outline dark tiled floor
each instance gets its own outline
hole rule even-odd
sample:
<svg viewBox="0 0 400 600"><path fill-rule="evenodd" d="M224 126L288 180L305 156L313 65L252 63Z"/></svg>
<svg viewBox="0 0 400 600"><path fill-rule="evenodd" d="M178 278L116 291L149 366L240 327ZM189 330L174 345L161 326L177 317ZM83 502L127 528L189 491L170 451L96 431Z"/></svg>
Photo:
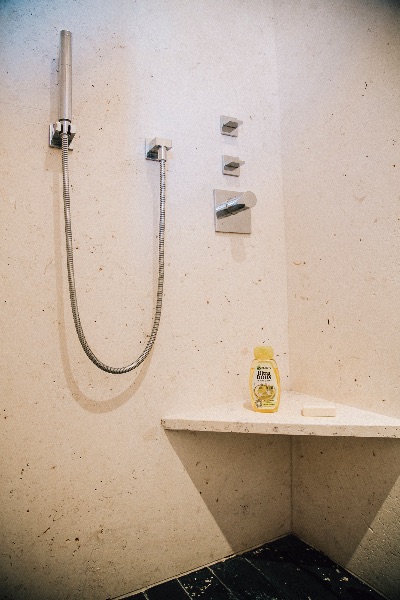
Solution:
<svg viewBox="0 0 400 600"><path fill-rule="evenodd" d="M128 598L138 600L188 600L188 598L210 600L384 600L382 597L324 555L310 547L293 535L290 535L256 549L154 587Z"/></svg>

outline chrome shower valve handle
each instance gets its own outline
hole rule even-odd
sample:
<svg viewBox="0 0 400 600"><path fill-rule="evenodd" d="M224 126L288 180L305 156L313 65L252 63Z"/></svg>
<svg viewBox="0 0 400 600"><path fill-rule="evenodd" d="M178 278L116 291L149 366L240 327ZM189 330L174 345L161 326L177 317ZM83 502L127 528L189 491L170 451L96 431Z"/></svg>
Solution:
<svg viewBox="0 0 400 600"><path fill-rule="evenodd" d="M215 231L227 233L251 233L251 209L257 204L257 199L254 193L250 191L241 192L226 190L216 190L214 192L214 209Z"/></svg>

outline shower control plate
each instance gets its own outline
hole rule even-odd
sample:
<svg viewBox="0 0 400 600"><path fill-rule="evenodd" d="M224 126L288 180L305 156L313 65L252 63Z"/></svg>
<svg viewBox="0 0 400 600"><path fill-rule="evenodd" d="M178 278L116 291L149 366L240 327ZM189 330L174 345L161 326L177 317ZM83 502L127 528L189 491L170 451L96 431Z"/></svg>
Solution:
<svg viewBox="0 0 400 600"><path fill-rule="evenodd" d="M227 202L237 195L237 191L222 190L216 189L214 191L214 211L215 231L218 232L232 233L251 234L251 210L242 210L235 214L231 214L223 218L217 218L217 207Z"/></svg>

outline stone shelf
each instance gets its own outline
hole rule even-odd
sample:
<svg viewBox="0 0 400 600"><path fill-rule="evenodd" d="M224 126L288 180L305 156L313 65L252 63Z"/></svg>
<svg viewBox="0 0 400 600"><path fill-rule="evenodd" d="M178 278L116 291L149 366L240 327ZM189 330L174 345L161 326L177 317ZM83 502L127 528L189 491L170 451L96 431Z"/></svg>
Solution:
<svg viewBox="0 0 400 600"><path fill-rule="evenodd" d="M246 433L277 435L349 436L358 437L400 438L400 419L390 417L351 407L340 403L336 403L336 417L306 417L301 414L303 405L312 402L321 402L320 399L296 392L282 392L279 411L275 413L259 413L252 410L250 403L225 403L209 408L189 408L162 418L162 424L165 429L172 430L179 430Z"/></svg>

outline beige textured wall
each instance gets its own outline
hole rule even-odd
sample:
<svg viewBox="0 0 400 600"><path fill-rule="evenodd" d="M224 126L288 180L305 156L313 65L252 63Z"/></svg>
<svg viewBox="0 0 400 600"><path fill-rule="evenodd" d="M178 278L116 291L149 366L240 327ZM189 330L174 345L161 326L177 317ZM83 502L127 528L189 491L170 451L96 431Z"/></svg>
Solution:
<svg viewBox="0 0 400 600"><path fill-rule="evenodd" d="M183 404L240 401L247 396L247 378L253 344L271 343L277 351L284 387L288 388L286 272L281 163L282 155L287 244L292 388L398 416L398 211L399 13L395 3L377 2L247 2L122 1L37 2L13 1L1 3L1 147L2 357L1 584L4 595L17 599L116 597L290 531L290 440L255 436L162 432L159 417ZM395 599L399 594L399 451L397 440L301 439L294 442L294 531ZM92 366L80 348L72 324L66 280L62 204L60 152L47 147L47 126L57 115L57 60L59 31L66 27L74 32L74 120L78 129L74 152L70 154L77 286L81 314L87 337L100 358L115 365L126 364L139 354L150 327L155 297L158 213L158 168L143 158L144 138L155 134L173 138L168 173L165 295L162 322L153 353L137 372L121 377L106 375ZM256 192L252 236L216 235L213 229L212 190L218 187ZM231 114L245 121L237 141L219 135L219 114ZM221 154L237 154L246 161L240 180L221 175Z"/></svg>
<svg viewBox="0 0 400 600"><path fill-rule="evenodd" d="M255 436L164 433L159 424L163 414L182 405L240 401L247 397L247 380L253 345L270 342L276 350L284 384L288 388L286 279L278 108L272 2L149 0L145 2L89 0L55 2L14 0L1 3L1 231L2 306L1 531L1 591L12 599L103 598L124 594L290 531L290 440ZM159 166L144 160L144 138L153 134L173 138L168 164L165 298L159 334L152 355L137 372L119 378L99 372L82 353L73 328L66 279L62 203L61 153L47 146L48 124L57 118L57 58L60 29L70 29L74 35L73 116L78 131L70 162L77 291L83 325L92 347L103 361L122 366L138 356L150 327L156 288ZM259 202L253 210L253 234L247 237L214 233L212 189L217 187L255 191ZM225 151L247 160L239 180L221 175L221 156ZM244 121L238 140L219 135L219 115L234 115Z"/></svg>
<svg viewBox="0 0 400 600"><path fill-rule="evenodd" d="M399 237L400 233L399 172L400 7L397 2L383 1L296 2L288 0L275 3L277 23L276 38L282 125L282 153L288 262L290 366L293 389L344 402L357 407L395 416L400 416L399 394L400 374L398 351L400 342L399 311L400 274ZM397 440L301 439L294 443L294 531L396 600L400 597L400 506L399 502L400 448Z"/></svg>

